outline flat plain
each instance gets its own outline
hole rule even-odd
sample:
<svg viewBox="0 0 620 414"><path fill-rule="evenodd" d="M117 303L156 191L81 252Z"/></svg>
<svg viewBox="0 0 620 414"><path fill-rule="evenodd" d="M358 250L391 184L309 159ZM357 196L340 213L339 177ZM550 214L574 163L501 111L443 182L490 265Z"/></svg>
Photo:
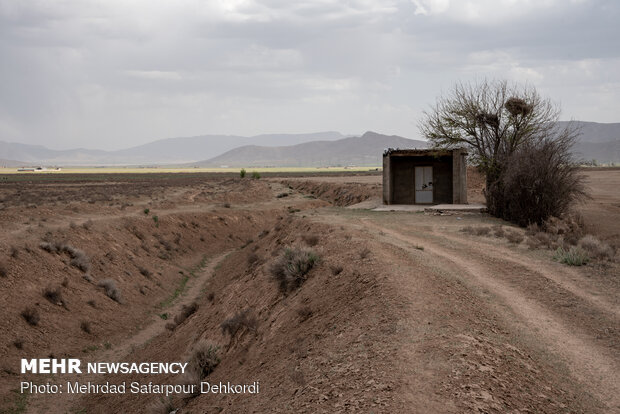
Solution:
<svg viewBox="0 0 620 414"><path fill-rule="evenodd" d="M530 243L526 231L484 214L413 212L374 212L354 206L381 196L381 175L362 171L327 174L282 171L263 174L262 179L240 178L237 172L164 173L142 174L133 171L126 174L29 174L0 176L0 306L6 315L0 322L1 339L0 407L7 412L166 412L171 408L187 412L413 412L436 413L488 412L603 413L620 411L620 340L620 285L618 256L570 267L553 260L554 248ZM69 395L19 394L19 358L76 357L86 361L189 361L201 342L216 346L220 363L205 381L261 382L260 395L207 394L163 399L158 395ZM617 250L620 230L620 170L585 170L592 198L579 207L587 231ZM317 259L293 285L282 287L277 268L286 251L311 252ZM130 375L84 375L79 381L182 383L188 379L173 375ZM470 202L482 196L480 177L470 174ZM26 378L34 382L76 380L75 375L33 376Z"/></svg>

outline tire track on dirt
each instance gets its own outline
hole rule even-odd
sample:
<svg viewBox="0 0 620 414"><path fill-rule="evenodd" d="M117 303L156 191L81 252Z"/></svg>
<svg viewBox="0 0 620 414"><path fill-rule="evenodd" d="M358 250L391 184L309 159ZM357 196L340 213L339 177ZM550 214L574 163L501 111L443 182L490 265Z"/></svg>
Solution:
<svg viewBox="0 0 620 414"><path fill-rule="evenodd" d="M561 357L567 364L574 377L611 409L620 410L620 385L617 380L620 365L615 357L611 356L588 337L569 326L562 320L548 311L544 305L531 298L525 296L519 291L496 277L498 270L483 262L484 253L477 257L468 249L449 249L431 241L427 238L411 236L378 224L366 219L360 220L366 228L370 228L410 245L412 250L420 245L424 245L424 251L436 256L463 272L460 278L487 289L509 307L514 316L507 315L507 320L518 318L516 322L519 327L529 332L533 338L538 338L545 343L545 347Z"/></svg>

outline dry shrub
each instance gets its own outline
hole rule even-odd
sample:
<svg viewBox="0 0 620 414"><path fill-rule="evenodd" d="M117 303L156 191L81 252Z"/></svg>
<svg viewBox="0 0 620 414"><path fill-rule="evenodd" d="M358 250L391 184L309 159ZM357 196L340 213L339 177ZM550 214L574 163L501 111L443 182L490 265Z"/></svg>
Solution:
<svg viewBox="0 0 620 414"><path fill-rule="evenodd" d="M615 253L613 248L609 245L601 241L595 237L591 235L587 235L579 240L578 245L580 248L587 252L589 256L595 259L608 260L610 261L614 259Z"/></svg>
<svg viewBox="0 0 620 414"><path fill-rule="evenodd" d="M138 269L141 274L145 277L150 279L152 276L152 275L151 271L144 267L141 267L141 265Z"/></svg>
<svg viewBox="0 0 620 414"><path fill-rule="evenodd" d="M244 328L251 331L256 331L258 323L257 319L252 313L250 309L246 309L246 310L239 312L232 317L222 322L220 326L224 335L227 334L232 338L233 338Z"/></svg>
<svg viewBox="0 0 620 414"><path fill-rule="evenodd" d="M343 270L343 266L338 265L334 265L330 267L332 274L335 276L340 274Z"/></svg>
<svg viewBox="0 0 620 414"><path fill-rule="evenodd" d="M65 307L66 307L66 304L63 298L61 288L59 287L56 288L48 287L43 290L43 296L49 301L53 304L57 305L61 305Z"/></svg>
<svg viewBox="0 0 620 414"><path fill-rule="evenodd" d="M82 321L80 324L80 329L86 333L91 334L92 332L91 326L90 322L86 321Z"/></svg>
<svg viewBox="0 0 620 414"><path fill-rule="evenodd" d="M302 236L302 239L308 246L313 247L317 245L319 241L319 239L317 235L313 235L307 234Z"/></svg>
<svg viewBox="0 0 620 414"><path fill-rule="evenodd" d="M497 225L493 227L493 235L496 237L501 238L505 236L505 232L503 226L499 225Z"/></svg>
<svg viewBox="0 0 620 414"><path fill-rule="evenodd" d="M519 244L524 240L524 236L519 232L513 231L509 231L505 232L505 238L511 243L515 244Z"/></svg>
<svg viewBox="0 0 620 414"><path fill-rule="evenodd" d="M484 236L488 235L491 231L491 227L479 227L468 226L461 228L461 230L459 231L469 234L480 236Z"/></svg>
<svg viewBox="0 0 620 414"><path fill-rule="evenodd" d="M186 372L193 373L200 380L204 379L213 372L220 362L220 358L218 354L219 350L219 347L202 340L194 348L187 362L188 362Z"/></svg>
<svg viewBox="0 0 620 414"><path fill-rule="evenodd" d="M177 412L172 400L170 397L165 398L163 397L157 397L148 407L148 414L168 414Z"/></svg>
<svg viewBox="0 0 620 414"><path fill-rule="evenodd" d="M62 243L55 241L57 242L43 242L40 244L40 248L50 253L67 253L71 259L70 264L86 273L90 271L90 260L88 256L83 251L72 246L67 244Z"/></svg>
<svg viewBox="0 0 620 414"><path fill-rule="evenodd" d="M6 267L3 263L0 263L0 277L6 278L8 275L8 271Z"/></svg>
<svg viewBox="0 0 620 414"><path fill-rule="evenodd" d="M509 156L501 160L499 178L487 186L487 204L491 214L524 227L532 223L542 224L551 217L560 217L567 213L574 202L583 200L586 196L583 178L578 171L578 165L574 162L571 149L574 139L573 135L569 134L558 137L552 136L539 137L523 145Z"/></svg>
<svg viewBox="0 0 620 414"><path fill-rule="evenodd" d="M25 319L26 322L32 326L37 326L40 320L40 315L37 308L33 307L28 307L21 312L21 316Z"/></svg>
<svg viewBox="0 0 620 414"><path fill-rule="evenodd" d="M10 256L13 258L17 258L19 255L19 249L15 246L11 246L10 251Z"/></svg>
<svg viewBox="0 0 620 414"><path fill-rule="evenodd" d="M527 247L532 250L536 249L540 247L540 242L534 237L527 237L526 242Z"/></svg>
<svg viewBox="0 0 620 414"><path fill-rule="evenodd" d="M313 314L313 311L311 307L307 306L303 306L297 309L297 313L301 322L305 321L310 318Z"/></svg>
<svg viewBox="0 0 620 414"><path fill-rule="evenodd" d="M367 248L363 248L359 253L360 260L361 259L365 259L370 256L371 250Z"/></svg>
<svg viewBox="0 0 620 414"><path fill-rule="evenodd" d="M18 349L23 349L24 342L23 339L19 338L13 341L13 346Z"/></svg>
<svg viewBox="0 0 620 414"><path fill-rule="evenodd" d="M539 231L540 233L541 229L539 225L535 223L530 223L526 228L526 234L529 236L535 236Z"/></svg>
<svg viewBox="0 0 620 414"><path fill-rule="evenodd" d="M258 255L255 253L253 252L248 255L247 260L248 265L252 266L253 265L257 263L260 259Z"/></svg>
<svg viewBox="0 0 620 414"><path fill-rule="evenodd" d="M122 300L120 290L116 286L115 280L110 279L103 279L98 284L99 287L103 287L107 296L120 304Z"/></svg>
<svg viewBox="0 0 620 414"><path fill-rule="evenodd" d="M174 317L174 322L176 325L180 325L182 323L190 316L197 311L197 310L199 306L196 302L192 302L191 304L187 305L183 305L181 310L179 314Z"/></svg>
<svg viewBox="0 0 620 414"><path fill-rule="evenodd" d="M539 244L540 245L547 248L551 248L552 246L555 242L557 238L552 236L551 234L544 232L539 232L534 235L534 240L536 240Z"/></svg>
<svg viewBox="0 0 620 414"><path fill-rule="evenodd" d="M300 249L287 249L280 256L272 266L271 271L274 278L278 281L280 290L285 293L290 291L302 285L306 279L307 275L312 268L318 264L319 258L313 251Z"/></svg>

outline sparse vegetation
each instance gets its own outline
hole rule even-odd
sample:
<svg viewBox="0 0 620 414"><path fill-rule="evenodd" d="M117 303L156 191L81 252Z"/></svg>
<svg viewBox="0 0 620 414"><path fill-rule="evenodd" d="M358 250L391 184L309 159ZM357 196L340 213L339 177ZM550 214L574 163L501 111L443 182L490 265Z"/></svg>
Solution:
<svg viewBox="0 0 620 414"><path fill-rule="evenodd" d="M297 313L301 322L305 321L310 318L313 314L313 309L309 306L303 306L297 309Z"/></svg>
<svg viewBox="0 0 620 414"><path fill-rule="evenodd" d="M13 341L13 346L17 349L23 349L24 342L23 339L19 338Z"/></svg>
<svg viewBox="0 0 620 414"><path fill-rule="evenodd" d="M261 177L260 173L256 171L253 171L252 174L252 178L255 179L260 179Z"/></svg>
<svg viewBox="0 0 620 414"><path fill-rule="evenodd" d="M187 305L183 305L179 314L174 317L174 322L176 325L180 325L182 323L190 316L197 311L197 310L199 306L196 302L192 302L191 304Z"/></svg>
<svg viewBox="0 0 620 414"><path fill-rule="evenodd" d="M202 340L194 348L188 360L187 372L193 375L198 381L198 382L205 378L213 372L220 363L219 351L219 347Z"/></svg>
<svg viewBox="0 0 620 414"><path fill-rule="evenodd" d="M140 273L140 274L149 279L153 276L152 275L151 271L144 267L140 266L138 269Z"/></svg>
<svg viewBox="0 0 620 414"><path fill-rule="evenodd" d="M157 397L151 404L148 408L148 413L153 414L168 414L177 412L177 408L174 403L171 397Z"/></svg>
<svg viewBox="0 0 620 414"><path fill-rule="evenodd" d="M147 215L150 213L150 209L148 208L144 208L143 212L146 216Z"/></svg>
<svg viewBox="0 0 620 414"><path fill-rule="evenodd" d="M29 325L34 326L38 325L38 324L40 320L40 316L39 312L36 308L31 306L24 309L21 313L21 315L24 319Z"/></svg>
<svg viewBox="0 0 620 414"><path fill-rule="evenodd" d="M558 247L555 252L554 259L562 263L572 266L581 266L586 264L589 262L589 258L586 252L580 247L573 246L568 249L564 249L563 247Z"/></svg>
<svg viewBox="0 0 620 414"><path fill-rule="evenodd" d="M246 170L245 169L241 169L240 172L240 178L245 178L246 174Z"/></svg>
<svg viewBox="0 0 620 414"><path fill-rule="evenodd" d="M338 265L334 265L330 267L332 274L333 275L335 276L340 274L343 270L343 266Z"/></svg>
<svg viewBox="0 0 620 414"><path fill-rule="evenodd" d="M359 253L359 255L360 259L364 259L368 258L371 253L371 250L367 248L363 248Z"/></svg>
<svg viewBox="0 0 620 414"><path fill-rule="evenodd" d="M81 321L80 324L80 329L84 332L88 334L92 334L92 330L90 322L86 321Z"/></svg>
<svg viewBox="0 0 620 414"><path fill-rule="evenodd" d="M68 244L63 243L55 241L57 242L43 242L38 246L42 249L50 253L67 253L71 259L70 264L75 267L87 273L90 271L90 259L85 253L85 252Z"/></svg>
<svg viewBox="0 0 620 414"><path fill-rule="evenodd" d="M578 243L578 247L584 250L591 258L610 261L614 259L615 252L613 248L609 245L601 241L595 237L591 235L587 235L580 239Z"/></svg>
<svg viewBox="0 0 620 414"><path fill-rule="evenodd" d="M157 215L153 216L152 218L154 222L156 227L159 227L159 219Z"/></svg>
<svg viewBox="0 0 620 414"><path fill-rule="evenodd" d="M313 247L317 245L319 241L319 239L317 235L311 234L304 234L306 235L302 235L302 239L308 246Z"/></svg>
<svg viewBox="0 0 620 414"><path fill-rule="evenodd" d="M166 307L170 305L184 290L189 278L187 275L183 275L183 277L181 281L178 286L170 297L160 303L160 307Z"/></svg>
<svg viewBox="0 0 620 414"><path fill-rule="evenodd" d="M280 291L284 292L288 292L300 286L304 282L309 271L319 263L319 257L312 250L293 249L287 248L276 261L271 268L272 274L279 284Z"/></svg>
<svg viewBox="0 0 620 414"><path fill-rule="evenodd" d="M248 255L247 259L247 263L251 266L259 262L260 258L255 252L252 252Z"/></svg>
<svg viewBox="0 0 620 414"><path fill-rule="evenodd" d="M122 301L121 294L120 290L118 289L114 280L110 279L103 279L98 284L99 287L103 287L106 295L111 299L119 303Z"/></svg>
<svg viewBox="0 0 620 414"><path fill-rule="evenodd" d="M505 238L511 243L516 244L520 244L524 239L524 235L519 232L515 231L511 231L509 232L505 232Z"/></svg>
<svg viewBox="0 0 620 414"><path fill-rule="evenodd" d="M63 298L61 288L59 287L56 288L48 287L43 290L43 296L50 302L55 305L60 305L66 307L66 304Z"/></svg>
<svg viewBox="0 0 620 414"><path fill-rule="evenodd" d="M19 249L15 246L11 246L10 251L10 256L15 259L18 258L19 254Z"/></svg>
<svg viewBox="0 0 620 414"><path fill-rule="evenodd" d="M220 326L223 334L228 334L232 339L244 328L251 331L256 331L258 323L258 321L249 308L236 314L232 317L222 322Z"/></svg>
<svg viewBox="0 0 620 414"><path fill-rule="evenodd" d="M493 235L498 238L502 238L505 236L505 232L503 226L501 225L497 225L493 227Z"/></svg>
<svg viewBox="0 0 620 414"><path fill-rule="evenodd" d="M0 277L5 278L8 276L8 271L6 267L3 263L0 262Z"/></svg>

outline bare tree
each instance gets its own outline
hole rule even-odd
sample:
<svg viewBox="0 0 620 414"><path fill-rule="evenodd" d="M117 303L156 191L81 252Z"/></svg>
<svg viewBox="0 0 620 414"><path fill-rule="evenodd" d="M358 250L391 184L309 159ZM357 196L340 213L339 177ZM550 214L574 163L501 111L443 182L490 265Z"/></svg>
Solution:
<svg viewBox="0 0 620 414"><path fill-rule="evenodd" d="M548 99L541 97L533 86L525 85L511 84L504 80L486 80L476 83L457 83L448 94L440 97L430 111L425 112L419 126L422 135L428 139L433 147L440 148L468 147L470 151L470 161L478 167L486 176L486 191L487 207L492 214L503 217L505 204L502 199L498 199L503 193L501 178L507 162L520 148L549 147L549 142L562 142L556 147L563 151L562 160L568 162L571 158L570 149L579 132L577 127L570 123L562 129L557 125L561 108ZM571 174L576 174L572 168Z"/></svg>

